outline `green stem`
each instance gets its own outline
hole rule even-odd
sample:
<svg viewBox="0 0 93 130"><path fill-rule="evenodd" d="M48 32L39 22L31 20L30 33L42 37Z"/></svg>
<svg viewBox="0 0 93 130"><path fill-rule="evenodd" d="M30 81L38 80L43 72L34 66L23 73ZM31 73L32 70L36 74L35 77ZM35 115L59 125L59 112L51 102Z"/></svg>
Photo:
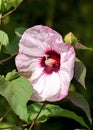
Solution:
<svg viewBox="0 0 93 130"><path fill-rule="evenodd" d="M40 110L35 118L31 124L28 130L31 130L35 123L42 110L45 106L46 104L46 102L44 102Z"/></svg>

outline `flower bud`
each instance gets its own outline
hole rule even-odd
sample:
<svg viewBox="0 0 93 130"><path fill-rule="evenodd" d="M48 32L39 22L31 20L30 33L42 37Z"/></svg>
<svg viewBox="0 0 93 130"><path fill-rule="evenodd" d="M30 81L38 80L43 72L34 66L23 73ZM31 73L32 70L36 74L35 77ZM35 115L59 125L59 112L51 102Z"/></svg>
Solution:
<svg viewBox="0 0 93 130"><path fill-rule="evenodd" d="M69 44L73 44L73 45L79 41L77 39L72 32L69 32L69 33L65 35L64 40L65 42Z"/></svg>

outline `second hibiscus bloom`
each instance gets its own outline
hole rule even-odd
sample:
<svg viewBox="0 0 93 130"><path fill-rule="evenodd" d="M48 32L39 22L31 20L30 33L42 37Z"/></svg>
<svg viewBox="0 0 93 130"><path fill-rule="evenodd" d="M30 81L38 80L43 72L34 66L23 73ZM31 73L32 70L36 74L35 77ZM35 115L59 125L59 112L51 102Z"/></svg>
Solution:
<svg viewBox="0 0 93 130"><path fill-rule="evenodd" d="M19 72L25 72L25 76L31 83L33 87L34 91L31 97L31 100L36 101L56 101L60 100L64 98L68 95L68 91L69 89L70 83L73 77L74 70L75 52L72 45L71 45L64 43L61 35L47 26L38 25L36 26L35 26L26 30L23 35L20 41L19 46L19 52L15 59L17 68Z"/></svg>

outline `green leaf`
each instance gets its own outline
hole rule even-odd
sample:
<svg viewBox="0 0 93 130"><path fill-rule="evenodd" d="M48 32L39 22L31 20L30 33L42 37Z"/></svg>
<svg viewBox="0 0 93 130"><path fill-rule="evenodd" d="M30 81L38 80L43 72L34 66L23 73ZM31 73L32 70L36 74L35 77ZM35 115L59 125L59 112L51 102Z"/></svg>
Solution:
<svg viewBox="0 0 93 130"><path fill-rule="evenodd" d="M17 126L14 126L10 129L13 130L21 130L23 129Z"/></svg>
<svg viewBox="0 0 93 130"><path fill-rule="evenodd" d="M2 122L4 123L0 122L0 130L11 130L12 124L6 123Z"/></svg>
<svg viewBox="0 0 93 130"><path fill-rule="evenodd" d="M12 7L17 8L23 0L1 0L1 12L4 13L10 10Z"/></svg>
<svg viewBox="0 0 93 130"><path fill-rule="evenodd" d="M2 0L0 0L0 9L1 11Z"/></svg>
<svg viewBox="0 0 93 130"><path fill-rule="evenodd" d="M9 39L7 33L3 32L5 31L0 30L0 52L2 47L3 46L7 46L9 43Z"/></svg>
<svg viewBox="0 0 93 130"><path fill-rule="evenodd" d="M23 27L20 27L15 29L15 34L20 38L25 30L27 29Z"/></svg>
<svg viewBox="0 0 93 130"><path fill-rule="evenodd" d="M28 80L21 76L21 77L18 78L10 82L9 82L2 77L0 77L0 94L5 97L5 98L8 102L13 110L20 118L21 119L25 121L27 121L28 115L27 111L27 107L26 105L28 101L29 100L32 93L32 88L30 82Z"/></svg>
<svg viewBox="0 0 93 130"><path fill-rule="evenodd" d="M11 8L11 6L7 4L7 0L0 0L1 6L1 13L3 13L7 11Z"/></svg>
<svg viewBox="0 0 93 130"><path fill-rule="evenodd" d="M85 82L86 72L86 68L84 64L77 58L76 57L75 64L74 77L85 89L86 87L85 86Z"/></svg>
<svg viewBox="0 0 93 130"><path fill-rule="evenodd" d="M16 7L20 5L20 3L24 0L10 0L6 1L7 5L11 5L11 6L16 8Z"/></svg>
<svg viewBox="0 0 93 130"><path fill-rule="evenodd" d="M20 74L17 72L15 71L17 70L13 70L12 72L7 73L6 77L4 78L9 81L10 81L19 77Z"/></svg>
<svg viewBox="0 0 93 130"><path fill-rule="evenodd" d="M21 39L17 36L15 36L14 40L7 45L3 50L4 53L9 54L12 56L16 55L18 52L18 47L19 39Z"/></svg>
<svg viewBox="0 0 93 130"><path fill-rule="evenodd" d="M41 112L37 120L37 122L44 122L50 117L55 117L55 116L59 117L57 116L61 117L65 117L73 119L79 123L83 126L89 129L89 127L85 122L83 118L83 117L78 116L75 112L60 108L59 106L55 105L47 104L43 110ZM30 122L34 120L32 119L35 119L36 116L40 110L43 104L41 103L35 103L31 105L29 107L28 105L29 120Z"/></svg>
<svg viewBox="0 0 93 130"><path fill-rule="evenodd" d="M14 40L11 40L13 41L9 43L3 50L4 52L11 55L12 56L18 53L18 49L19 47L18 46L20 38L25 30L25 28L23 27L18 27L20 28L16 28L15 31L16 36L15 36Z"/></svg>
<svg viewBox="0 0 93 130"><path fill-rule="evenodd" d="M72 103L80 108L85 112L87 116L89 121L90 121L91 124L92 122L92 120L90 110L89 105L85 98L83 97L84 96L76 92L69 92L68 98L70 99Z"/></svg>

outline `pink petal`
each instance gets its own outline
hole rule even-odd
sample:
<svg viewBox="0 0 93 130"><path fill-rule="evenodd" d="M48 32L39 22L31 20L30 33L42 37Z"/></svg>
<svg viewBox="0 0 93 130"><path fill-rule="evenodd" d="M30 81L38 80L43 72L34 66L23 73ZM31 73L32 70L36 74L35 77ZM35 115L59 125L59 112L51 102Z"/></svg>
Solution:
<svg viewBox="0 0 93 130"><path fill-rule="evenodd" d="M60 69L67 72L70 78L70 81L72 79L74 71L75 55L75 52L72 46L70 45L68 45L68 47L65 53L64 51L61 55L61 64Z"/></svg>
<svg viewBox="0 0 93 130"><path fill-rule="evenodd" d="M60 34L48 27L46 26L39 25L35 26L31 28L26 30L23 35L20 41L19 47L19 51L24 53L25 54L30 55L30 56L34 55L33 53L34 51L35 55L38 54L40 56L42 56L42 53L47 49L45 48L50 48L52 43L51 44L51 40L52 42L54 41L58 43L60 43L64 40L62 40L62 36ZM36 53L35 49L36 50L37 47L37 53Z"/></svg>
<svg viewBox="0 0 93 130"><path fill-rule="evenodd" d="M45 100L48 101L54 101L58 99L58 96L56 96L58 92L59 94L60 88L60 79L58 75L54 72L50 75L50 76L45 74L40 77L37 82L38 83L33 84L35 91L36 89L36 93L34 93L32 97L33 97L33 99L34 101L37 94L40 95L40 99L38 98L39 101L41 98L42 96L42 100L45 101Z"/></svg>
<svg viewBox="0 0 93 130"><path fill-rule="evenodd" d="M68 95L69 85L70 87L71 78L69 74L65 71L60 70L59 75L59 76L61 80L60 90L59 95L59 100L63 99L64 98Z"/></svg>

